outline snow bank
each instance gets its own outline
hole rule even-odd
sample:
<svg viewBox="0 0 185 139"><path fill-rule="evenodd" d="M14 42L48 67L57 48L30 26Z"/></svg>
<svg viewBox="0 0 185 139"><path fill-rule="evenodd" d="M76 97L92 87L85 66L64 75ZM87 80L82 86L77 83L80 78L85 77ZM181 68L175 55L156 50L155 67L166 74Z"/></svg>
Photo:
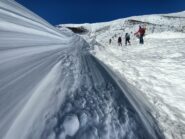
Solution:
<svg viewBox="0 0 185 139"><path fill-rule="evenodd" d="M30 133L30 130L35 130L35 132L33 136L38 137L41 131L38 130L43 129L44 123L46 119L42 119L47 115L48 109L53 109L51 103L51 102L55 101L55 97L53 94L53 93L55 90L57 82L58 82L59 76L60 64L62 63L57 63L46 77L42 80L40 84L37 85L32 94L32 95L26 104L23 109L19 114L15 120L13 124L6 134L7 135L3 138L5 139L9 139L13 138L18 139L23 139L27 138ZM37 118L38 123L34 123ZM52 113L54 112L50 111L48 112ZM24 132L21 131L24 129ZM34 128L33 126L34 124Z"/></svg>
<svg viewBox="0 0 185 139"><path fill-rule="evenodd" d="M0 20L1 18L0 27L1 32L0 37L1 41L0 42L0 49L4 48L5 47L20 47L40 45L49 44L59 44L63 42L61 41L66 41L65 36L66 35L61 34L60 31L59 31L44 20L25 8L14 1L12 0L1 0L0 3Z"/></svg>
<svg viewBox="0 0 185 139"><path fill-rule="evenodd" d="M24 139L32 133L34 132L34 137L36 138L43 128L46 117L55 112L61 104L65 94L63 93L57 95L53 95L59 88L58 78L60 77L61 64L59 59L62 57L61 54L65 49L75 46L71 40L78 39L69 31L60 31L55 28L44 20L13 0L1 0L0 5L0 75L0 138L15 139ZM60 98L60 102L56 101Z"/></svg>

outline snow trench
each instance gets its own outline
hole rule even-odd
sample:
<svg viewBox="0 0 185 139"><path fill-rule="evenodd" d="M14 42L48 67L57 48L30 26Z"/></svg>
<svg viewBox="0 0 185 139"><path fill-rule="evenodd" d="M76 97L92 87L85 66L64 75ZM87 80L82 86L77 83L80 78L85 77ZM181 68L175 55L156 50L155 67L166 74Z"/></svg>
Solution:
<svg viewBox="0 0 185 139"><path fill-rule="evenodd" d="M158 139L163 138L163 136L154 120L149 114L143 115L144 109L132 105L136 105L133 98L125 95L136 92L129 92L127 85L118 84L115 79L119 79L116 75L112 74L108 68L90 54L87 49L89 47L87 43L83 41L80 37L76 36L71 47L49 46L40 48L35 48L37 51L32 48L26 56L26 52L22 57L24 60L19 63L16 62L21 59L12 58L7 62L11 65L4 64L6 68L1 77L6 76L3 78L4 86L0 89L7 95L4 95L3 104L7 104L4 108L4 113L8 117L0 117L5 120L4 125L9 124L6 134L5 139L9 139L13 138L18 139L66 139L80 139L92 138L109 139L113 138L116 139L127 138L134 139L140 138L147 139ZM12 55L20 52L23 48L16 50L7 50L7 52L13 51ZM10 82L8 81L14 77L15 77L15 81ZM16 110L14 115L10 115L13 111L10 110ZM13 72L8 68L14 66ZM13 62L18 63L13 66L12 62ZM10 74L11 75L7 78L6 74ZM25 105L19 106L20 102ZM9 118L15 117L13 121ZM13 93L16 88L17 93ZM8 105L7 101L12 101ZM39 49L42 51L39 53ZM27 87L24 89L21 87Z"/></svg>
<svg viewBox="0 0 185 139"><path fill-rule="evenodd" d="M86 138L95 139L113 139L123 139L121 138L130 139L149 139L157 139L164 138L163 134L160 131L152 118L148 113L151 121L147 121L148 119L141 120L143 114L138 114L139 109L136 111L132 105L124 94L127 93L132 93L125 90L123 91L106 70L93 56L88 53L80 53L83 55L79 55L79 68L75 73L77 77L74 82L76 82L75 88L72 91L68 91L64 102L61 106L58 112L49 118L42 133L41 138L50 138L63 139L67 138L76 139L88 139ZM72 60L70 65L75 65L74 61ZM153 125L150 124L153 123Z"/></svg>

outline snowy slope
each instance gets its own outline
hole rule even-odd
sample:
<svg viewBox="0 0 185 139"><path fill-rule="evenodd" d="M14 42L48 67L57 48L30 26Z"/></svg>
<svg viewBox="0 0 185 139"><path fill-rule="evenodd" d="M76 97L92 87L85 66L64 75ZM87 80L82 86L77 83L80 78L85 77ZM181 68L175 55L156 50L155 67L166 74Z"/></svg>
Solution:
<svg viewBox="0 0 185 139"><path fill-rule="evenodd" d="M162 37L156 39L156 33L152 39L152 35L146 39L147 43L143 46L133 45L133 46L121 49L115 46L104 49L106 50L96 49L96 56L107 64L111 68L116 72L118 72L137 88L143 93L155 108L153 112L154 117L157 119L163 130L167 139L185 139L185 108L184 110L185 102L184 103L185 98L184 85L185 81L184 72L185 66L184 62L185 54L184 50L185 38L182 38L182 36L175 38L179 35L173 34L173 40L172 37L164 39L164 36L170 34L163 34L157 34Z"/></svg>
<svg viewBox="0 0 185 139"><path fill-rule="evenodd" d="M99 23L89 24L88 23L84 24L73 24L59 25L57 26L59 29L65 27L75 27L77 28L82 27L88 30L89 31L84 34L84 37L88 35L87 39L93 40L95 37L97 41L102 43L108 45L108 41L111 37L114 41L117 41L117 36L122 35L120 36L124 36L126 32L130 32L133 37L133 33L137 30L139 25L146 27L147 31L147 34L153 33L157 33L166 31L179 32L185 32L185 19L183 16L184 11L179 13L169 14L168 14L146 15L142 16L135 16L108 22L103 23Z"/></svg>
<svg viewBox="0 0 185 139"><path fill-rule="evenodd" d="M75 28L83 27L89 31L79 35L86 39L86 41L90 43L92 48L92 52L96 57L110 68L116 73L126 80L140 91L140 95L145 96L149 101L151 106L154 106L152 114L156 119L163 131L167 139L185 139L185 108L184 110L185 102L185 90L184 86L185 80L184 72L185 66L184 60L185 56L184 46L185 42L185 12L178 13L166 14L153 15L139 16L126 18L104 23L86 24L69 24L56 26L60 29L64 27L77 27ZM132 33L137 31L139 25L145 26L147 29L145 39L146 43L142 46L138 45L138 40ZM132 46L124 46L121 48L117 46L117 40L118 36L122 36L124 41L124 36L126 32L131 33L131 38ZM110 37L113 41L111 45L108 44Z"/></svg>
<svg viewBox="0 0 185 139"><path fill-rule="evenodd" d="M168 15L176 17L185 17L185 11L183 11L181 12L169 14Z"/></svg>
<svg viewBox="0 0 185 139"><path fill-rule="evenodd" d="M48 23L27 9L12 0L1 0L0 3L0 84L0 138L5 139L77 139L114 139L128 138L135 139L163 139L164 136L155 119L150 113L153 108L149 106L147 100L140 95L137 95L140 91L136 89L124 79L115 73L89 53L89 44L80 37L65 28L60 31L53 27Z"/></svg>

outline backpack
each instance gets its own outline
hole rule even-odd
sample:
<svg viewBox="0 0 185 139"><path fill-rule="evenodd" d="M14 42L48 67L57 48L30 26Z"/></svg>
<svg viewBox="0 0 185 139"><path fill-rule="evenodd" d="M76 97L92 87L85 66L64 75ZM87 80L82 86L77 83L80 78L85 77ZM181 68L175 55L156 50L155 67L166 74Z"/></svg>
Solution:
<svg viewBox="0 0 185 139"><path fill-rule="evenodd" d="M141 28L140 31L140 35L145 35L145 28Z"/></svg>
<svg viewBox="0 0 185 139"><path fill-rule="evenodd" d="M126 35L126 39L130 39L130 34L127 33Z"/></svg>

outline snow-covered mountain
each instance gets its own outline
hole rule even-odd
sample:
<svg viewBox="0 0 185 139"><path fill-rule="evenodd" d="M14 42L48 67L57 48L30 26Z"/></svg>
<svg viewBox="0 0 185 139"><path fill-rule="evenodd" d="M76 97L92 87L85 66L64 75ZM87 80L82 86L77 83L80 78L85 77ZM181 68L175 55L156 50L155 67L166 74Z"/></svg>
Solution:
<svg viewBox="0 0 185 139"><path fill-rule="evenodd" d="M184 72L184 27L179 25L184 23L181 12L177 18L173 16L167 17L162 17L158 15L135 17L119 20L107 23L78 25L66 25L59 30L52 26L44 20L13 0L1 0L0 3L0 108L0 138L3 139L104 139L162 139L166 138L183 139L185 131L184 118ZM136 39L132 39L132 46L121 48L116 46L116 40L118 35L123 35L127 31L134 31L138 28L138 24L147 25L147 29L146 44L142 47L137 44ZM113 39L113 45L107 45L107 41L111 36ZM81 33L81 36L74 34L71 30L75 32ZM156 25L155 21L160 22Z"/></svg>
<svg viewBox="0 0 185 139"><path fill-rule="evenodd" d="M185 11L177 13L137 16L126 18L104 23L84 24L72 24L58 25L57 28L61 29L66 27L83 37L91 46L91 50L92 54L105 64L123 79L125 79L136 88L142 92L138 95L142 95L146 97L153 109L151 113L154 116L167 139L185 139L185 108L184 110L185 102L185 85L184 87L185 79L184 73L185 65L185 18ZM139 25L143 26L147 28L145 38L145 45L141 46L138 43L138 39L133 35L138 29ZM131 46L118 47L117 40L120 35L124 41L125 32L131 33ZM109 39L113 39L111 45L109 43Z"/></svg>
<svg viewBox="0 0 185 139"><path fill-rule="evenodd" d="M149 15L139 16L135 16L108 22L103 23L99 23L89 24L88 23L84 24L61 24L56 27L60 29L64 27L67 27L75 31L74 29L79 30L80 30L81 35L87 36L92 39L96 38L97 41L107 45L108 44L108 40L111 38L116 41L117 41L117 36L124 36L126 32L130 33L133 37L133 33L137 31L139 25L143 26L147 28L147 34L165 32L163 31L174 32L180 32L185 33L185 21L184 12L179 12L181 13L165 14Z"/></svg>

